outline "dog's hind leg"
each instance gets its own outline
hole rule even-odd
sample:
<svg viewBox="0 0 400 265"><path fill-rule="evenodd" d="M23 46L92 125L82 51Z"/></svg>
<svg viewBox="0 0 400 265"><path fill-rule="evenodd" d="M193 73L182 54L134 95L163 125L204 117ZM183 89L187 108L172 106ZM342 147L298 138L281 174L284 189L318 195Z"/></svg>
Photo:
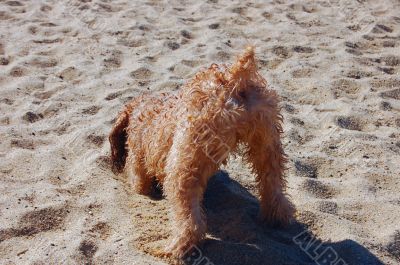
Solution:
<svg viewBox="0 0 400 265"><path fill-rule="evenodd" d="M129 153L126 165L126 172L133 189L136 193L143 195L150 195L152 191L152 178L147 172L143 164L143 162L140 158L136 157L130 152Z"/></svg>
<svg viewBox="0 0 400 265"><path fill-rule="evenodd" d="M287 225L292 219L295 212L295 208L288 198L285 191L286 186L286 182L283 175L285 168L286 158L281 145L279 131L273 127L267 134L261 133L255 134L248 144L248 148L247 157L252 166L253 171L256 175L256 180L259 188L260 204L260 211L259 218L273 225Z"/></svg>

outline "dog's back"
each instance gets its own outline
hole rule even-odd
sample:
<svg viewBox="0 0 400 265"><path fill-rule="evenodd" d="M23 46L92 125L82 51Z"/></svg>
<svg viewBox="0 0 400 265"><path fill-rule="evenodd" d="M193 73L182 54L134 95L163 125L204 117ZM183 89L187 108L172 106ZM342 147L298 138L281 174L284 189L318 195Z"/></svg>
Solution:
<svg viewBox="0 0 400 265"><path fill-rule="evenodd" d="M137 159L144 159L143 163L147 164L146 167L149 171L154 171L161 168L160 164L165 160L165 156L170 147L170 141L166 141L166 137L172 139L173 133L175 129L175 120L169 124L164 122L160 123L165 115L172 116L177 113L175 109L176 105L174 101L178 99L173 93L162 93L158 95L151 95L147 94L138 96L132 99L118 115L109 136L109 140L111 148L111 158L113 170L116 173L123 172L128 154L128 149L133 151L137 157L141 153L143 157ZM164 153L151 154L157 150L160 150L160 147ZM143 158L154 157L151 161Z"/></svg>

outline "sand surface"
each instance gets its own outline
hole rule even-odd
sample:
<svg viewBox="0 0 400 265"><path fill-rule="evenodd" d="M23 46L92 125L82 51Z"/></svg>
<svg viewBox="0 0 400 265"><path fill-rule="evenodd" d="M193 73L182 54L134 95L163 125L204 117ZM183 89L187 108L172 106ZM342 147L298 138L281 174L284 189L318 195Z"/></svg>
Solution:
<svg viewBox="0 0 400 265"><path fill-rule="evenodd" d="M68 1L0 0L0 264L166 264L169 260L156 256L169 237L167 204L165 200L154 200L133 194L122 175L116 176L110 171L108 135L114 118L125 102L144 91L170 91L178 89L201 68L215 63L230 63L248 42L256 46L261 72L282 98L282 110L285 120L285 149L289 155L288 190L298 210L297 222L286 229L271 228L255 221L258 208L253 177L239 159L233 161L212 180L205 197L209 236L201 250L204 256L215 264L317 264L316 256L302 250L293 238L300 233L317 239L319 253L331 249L348 264L399 264L400 257L400 2L395 0L372 1L287 1L283 0L250 2L225 0L185 1L72 0Z"/></svg>

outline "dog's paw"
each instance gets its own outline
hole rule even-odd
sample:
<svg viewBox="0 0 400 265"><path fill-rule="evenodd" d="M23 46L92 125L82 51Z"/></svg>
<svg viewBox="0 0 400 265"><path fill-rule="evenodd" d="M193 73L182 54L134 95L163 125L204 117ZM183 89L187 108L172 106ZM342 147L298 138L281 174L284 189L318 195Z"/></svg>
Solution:
<svg viewBox="0 0 400 265"><path fill-rule="evenodd" d="M202 252L198 244L194 244L180 245L172 244L166 248L165 251L169 254L171 258L174 258L177 263L180 264L195 264L196 261L203 256Z"/></svg>
<svg viewBox="0 0 400 265"><path fill-rule="evenodd" d="M165 248L165 252L174 257L177 258L181 259L185 254L190 247L191 246L179 245L175 243L172 243Z"/></svg>
<svg viewBox="0 0 400 265"><path fill-rule="evenodd" d="M191 253L195 251L199 252L199 240L191 240L189 235L184 237L175 237L171 242L165 249L165 252L168 253L174 257L180 259L184 259L193 254Z"/></svg>
<svg viewBox="0 0 400 265"><path fill-rule="evenodd" d="M275 203L275 204L262 207L258 216L259 221L264 222L271 226L276 227L285 227L289 225L295 221L295 216L296 210L294 206L286 197L281 197L283 198Z"/></svg>

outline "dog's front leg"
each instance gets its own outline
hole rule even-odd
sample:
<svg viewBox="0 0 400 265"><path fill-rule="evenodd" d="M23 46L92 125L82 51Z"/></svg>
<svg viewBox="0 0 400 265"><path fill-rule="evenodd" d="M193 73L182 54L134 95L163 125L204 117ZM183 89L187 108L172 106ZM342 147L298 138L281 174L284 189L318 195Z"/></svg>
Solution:
<svg viewBox="0 0 400 265"><path fill-rule="evenodd" d="M125 169L129 179L130 184L135 192L142 195L150 195L152 190L152 180L151 176L147 172L145 167L143 164L143 158L132 152L129 152L126 165L125 164Z"/></svg>
<svg viewBox="0 0 400 265"><path fill-rule="evenodd" d="M248 157L249 161L252 165L253 170L256 175L256 180L259 188L260 204L260 212L259 216L262 220L274 225L287 225L293 218L295 212L295 208L288 198L285 191L286 186L286 182L284 178L284 172L286 160L286 157L282 148L279 132L273 129L271 131L264 134L262 132L254 137L249 143Z"/></svg>
<svg viewBox="0 0 400 265"><path fill-rule="evenodd" d="M168 173L164 185L164 189L169 202L172 215L172 241L167 248L167 251L180 258L188 249L197 244L204 237L206 230L206 224L204 214L201 206L204 191L204 187L195 172L190 172L190 170L181 168L180 170Z"/></svg>
<svg viewBox="0 0 400 265"><path fill-rule="evenodd" d="M206 224L205 217L202 206L203 195L207 184L207 179L202 176L210 174L210 166L201 165L206 162L200 150L200 145L194 145L196 134L192 134L188 128L179 128L174 138L172 146L167 158L165 170L166 176L163 184L163 188L169 204L171 214L172 228L172 240L166 251L177 257L182 257L185 252L198 243L204 238L206 231Z"/></svg>

